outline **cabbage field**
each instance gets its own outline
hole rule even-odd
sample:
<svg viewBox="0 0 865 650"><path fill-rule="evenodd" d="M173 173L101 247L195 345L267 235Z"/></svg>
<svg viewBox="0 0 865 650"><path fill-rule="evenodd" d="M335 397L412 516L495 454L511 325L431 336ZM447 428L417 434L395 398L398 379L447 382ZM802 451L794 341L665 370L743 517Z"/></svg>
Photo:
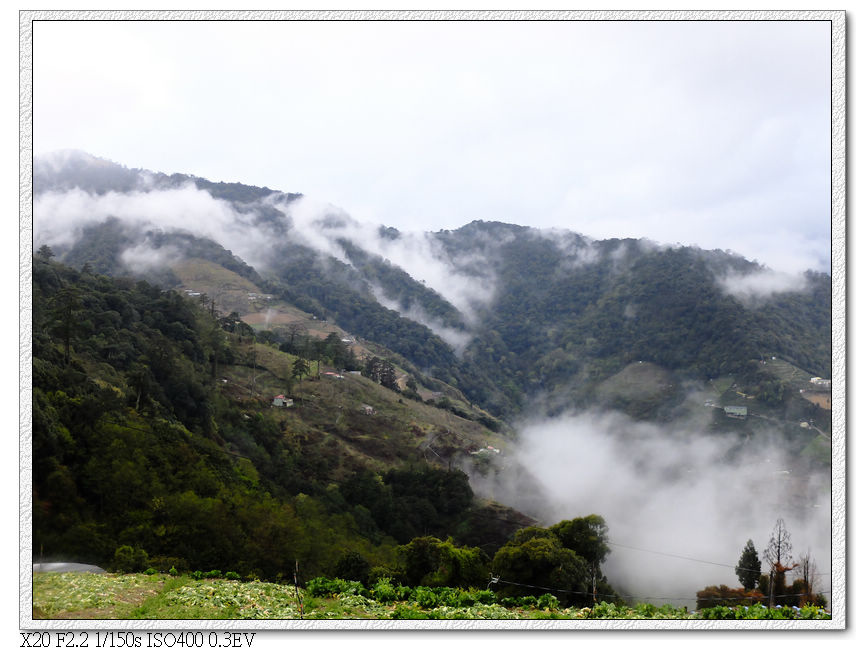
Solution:
<svg viewBox="0 0 865 650"><path fill-rule="evenodd" d="M443 620L458 619L503 620L559 619L564 620L635 619L673 619L688 620L831 619L830 614L818 607L782 607L771 609L761 605L746 607L715 607L694 612L682 607L646 604L625 605L602 602L590 608L563 608L553 594L515 598L501 597L491 590L461 589L442 587L404 587L383 578L367 589L360 582L315 577L302 588L292 585L197 575L56 573L39 573L33 578L33 619L142 619L339 620L365 619L388 620L414 619Z"/></svg>

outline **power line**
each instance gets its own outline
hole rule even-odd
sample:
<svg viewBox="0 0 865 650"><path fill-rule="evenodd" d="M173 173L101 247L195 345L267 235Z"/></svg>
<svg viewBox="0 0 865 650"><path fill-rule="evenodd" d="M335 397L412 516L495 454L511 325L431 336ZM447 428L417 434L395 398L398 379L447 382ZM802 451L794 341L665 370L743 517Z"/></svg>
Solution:
<svg viewBox="0 0 865 650"><path fill-rule="evenodd" d="M705 560L674 554L635 547L608 541L607 543L611 545L654 554L697 562L730 568L735 568L737 566ZM756 570L748 569L750 571L754 571Z"/></svg>
<svg viewBox="0 0 865 650"><path fill-rule="evenodd" d="M725 564L681 555L646 549L630 546L609 541L606 541L607 544L624 548L680 559L729 568L737 569L743 571L762 573L762 570L752 569L739 569L737 565ZM815 574L821 576L830 574L827 572Z"/></svg>

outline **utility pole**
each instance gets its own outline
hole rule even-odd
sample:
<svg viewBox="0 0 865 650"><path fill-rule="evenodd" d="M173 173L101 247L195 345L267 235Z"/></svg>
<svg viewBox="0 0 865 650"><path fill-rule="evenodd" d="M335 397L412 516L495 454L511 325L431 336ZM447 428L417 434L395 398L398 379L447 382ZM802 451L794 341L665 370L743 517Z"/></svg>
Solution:
<svg viewBox="0 0 865 650"><path fill-rule="evenodd" d="M296 558L295 562L294 581L296 599L298 603L300 618L303 619L303 602L299 592L297 577L298 566L298 562Z"/></svg>

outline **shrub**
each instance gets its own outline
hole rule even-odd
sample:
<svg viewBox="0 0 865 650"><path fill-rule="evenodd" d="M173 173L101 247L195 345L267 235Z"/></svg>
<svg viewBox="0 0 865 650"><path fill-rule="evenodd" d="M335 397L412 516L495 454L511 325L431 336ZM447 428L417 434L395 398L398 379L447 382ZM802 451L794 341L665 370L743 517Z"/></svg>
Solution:
<svg viewBox="0 0 865 650"><path fill-rule="evenodd" d="M479 604L486 605L490 605L495 604L496 600L496 594L491 590L481 590L474 592L475 601Z"/></svg>
<svg viewBox="0 0 865 650"><path fill-rule="evenodd" d="M240 580L241 576L237 573L233 571L227 571L224 577L229 580Z"/></svg>
<svg viewBox="0 0 865 650"><path fill-rule="evenodd" d="M586 618L591 619L613 619L626 618L628 615L628 610L624 607L618 607L613 603L603 601L597 604L586 614Z"/></svg>
<svg viewBox="0 0 865 650"><path fill-rule="evenodd" d="M350 581L337 578L317 577L308 581L305 588L308 594L314 597L326 597L343 594L356 595L362 595L367 593L362 583L355 581Z"/></svg>
<svg viewBox="0 0 865 650"><path fill-rule="evenodd" d="M399 599L399 595L395 586L386 578L382 578L372 587L370 591L373 599L383 603L393 602Z"/></svg>
<svg viewBox="0 0 865 650"><path fill-rule="evenodd" d="M371 568L369 562L361 554L356 551L345 551L340 558L337 563L334 571L338 577L352 581L368 584Z"/></svg>
<svg viewBox="0 0 865 650"><path fill-rule="evenodd" d="M537 607L540 609L555 609L559 607L559 602L557 597L549 593L545 593L537 598Z"/></svg>
<svg viewBox="0 0 865 650"><path fill-rule="evenodd" d="M431 588L420 586L413 589L412 598L421 608L430 609L439 605L439 599L436 593Z"/></svg>
<svg viewBox="0 0 865 650"><path fill-rule="evenodd" d="M211 570L204 575L205 578L212 579L217 579L221 577L222 577L222 572L219 570Z"/></svg>
<svg viewBox="0 0 865 650"><path fill-rule="evenodd" d="M497 597L498 603L502 606L508 608L515 608L520 606L521 599L516 597L508 596L503 596L499 594Z"/></svg>
<svg viewBox="0 0 865 650"><path fill-rule="evenodd" d="M475 605L476 601L475 596L472 592L468 591L460 591L457 596L458 606L463 607L470 607Z"/></svg>
<svg viewBox="0 0 865 650"><path fill-rule="evenodd" d="M172 565L168 572L171 576L175 577L179 575L179 571L173 566Z"/></svg>
<svg viewBox="0 0 865 650"><path fill-rule="evenodd" d="M148 564L148 557L146 552L140 548L133 548L127 545L121 545L115 551L114 558L111 566L114 571L124 573L130 573L143 571Z"/></svg>
<svg viewBox="0 0 865 650"><path fill-rule="evenodd" d="M754 590L748 591L742 588L734 589L724 585L718 586L708 586L697 592L697 609L712 608L718 606L725 606L750 605L764 601L763 593Z"/></svg>

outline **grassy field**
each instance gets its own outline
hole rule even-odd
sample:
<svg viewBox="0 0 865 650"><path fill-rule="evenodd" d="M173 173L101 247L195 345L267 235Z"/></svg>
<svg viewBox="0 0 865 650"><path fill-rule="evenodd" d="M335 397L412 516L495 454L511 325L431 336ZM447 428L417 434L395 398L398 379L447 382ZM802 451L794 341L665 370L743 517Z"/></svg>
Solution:
<svg viewBox="0 0 865 650"><path fill-rule="evenodd" d="M482 619L507 620L556 619L565 620L614 619L786 619L795 618L828 619L830 615L818 608L783 608L772 610L759 605L750 607L720 607L693 612L667 605L640 604L629 606L601 603L591 607L562 608L549 594L500 605L492 592L395 588L388 583L380 583L367 592L360 584L341 581L343 587L338 594L319 587L315 590L297 589L291 585L218 579L195 579L189 576L129 574L41 573L33 578L33 619L190 620L309 620Z"/></svg>

